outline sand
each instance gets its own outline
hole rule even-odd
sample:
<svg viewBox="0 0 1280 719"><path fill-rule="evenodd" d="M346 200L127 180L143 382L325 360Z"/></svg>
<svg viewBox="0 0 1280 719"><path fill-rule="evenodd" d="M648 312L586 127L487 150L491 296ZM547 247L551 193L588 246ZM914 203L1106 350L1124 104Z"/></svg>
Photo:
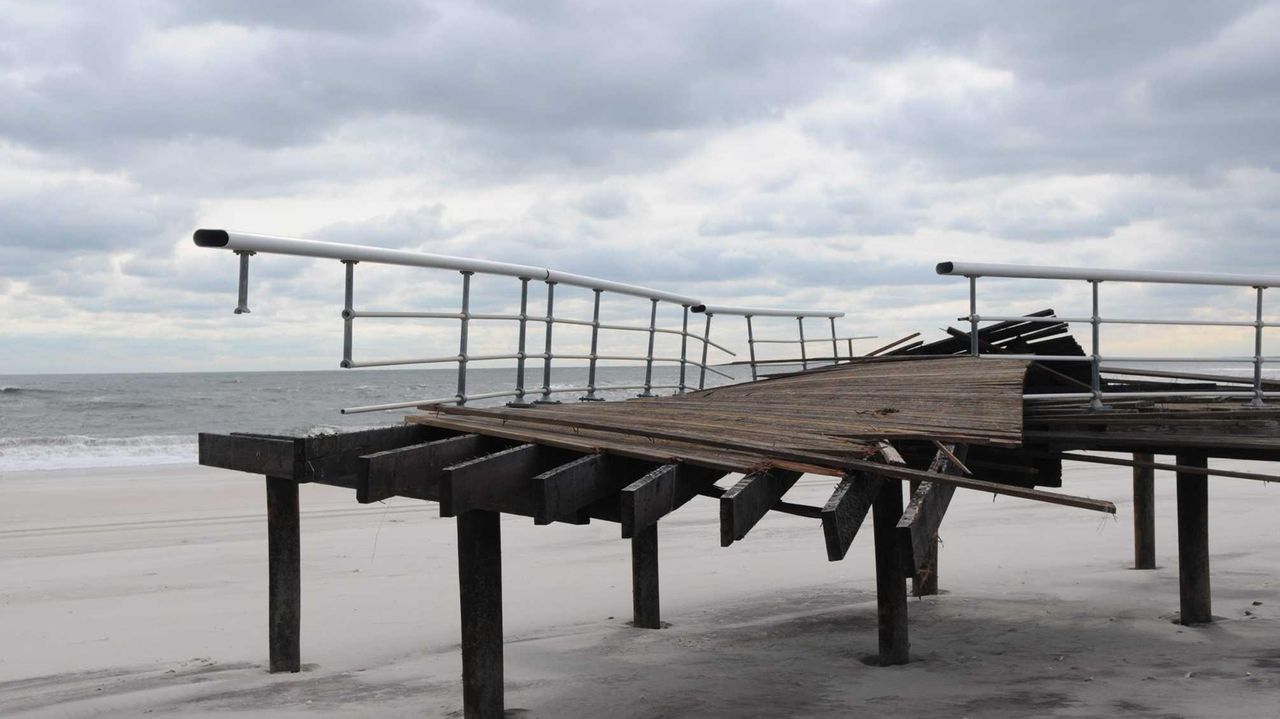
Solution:
<svg viewBox="0 0 1280 719"><path fill-rule="evenodd" d="M817 520L770 514L742 543L719 549L716 502L699 498L661 524L663 631L630 628L629 547L613 525L535 527L527 518L503 520L507 705L527 717L844 717L866 713L945 717L1280 717L1280 487L1244 480L1210 480L1215 624L1191 629L1172 623L1178 605L1173 478L1158 472L1158 570L1133 571L1128 474L1121 468L1087 466L1069 471L1065 490L1117 501L1118 518L961 490L943 526L942 595L910 602L913 664L883 669L862 662L875 651L875 601L869 530L842 563L827 563ZM402 500L360 507L349 490L303 486L303 673L269 676L265 665L265 528L262 481L252 476L188 465L0 474L0 717L256 716L369 717L461 716L454 528L429 505ZM805 478L787 499L819 504L829 492L829 481Z"/></svg>

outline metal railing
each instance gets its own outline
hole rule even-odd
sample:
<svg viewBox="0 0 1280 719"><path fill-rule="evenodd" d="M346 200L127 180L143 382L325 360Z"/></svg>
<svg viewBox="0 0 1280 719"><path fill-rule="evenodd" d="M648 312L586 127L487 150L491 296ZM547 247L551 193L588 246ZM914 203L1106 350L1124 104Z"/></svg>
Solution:
<svg viewBox="0 0 1280 719"><path fill-rule="evenodd" d="M710 366L709 351L712 347L730 356L737 356L732 350L710 339L712 312L707 312L704 333L689 332L689 312L706 306L696 297L534 266L346 244L201 228L193 236L196 246L229 250L239 256L239 294L235 314L248 313L249 258L257 253L289 255L337 260L345 265L342 368L355 368L456 363L457 368L456 393L450 396L345 408L344 414L508 397L520 405L536 394L535 402L553 402L553 394L585 393L579 399L594 402L603 391L640 390L640 396L653 396L654 390L673 390L681 394L693 388L688 376L689 367L699 370L697 389L705 387L708 372L732 380L732 376ZM355 308L355 265L361 262L457 271L461 276L461 299L458 311L374 311ZM459 351L453 355L357 360L353 354L354 323L358 319L407 319L456 320L459 324ZM520 284L520 308L518 313L471 312L471 279L476 273L517 278ZM517 322L516 351L494 354L472 354L468 347L472 321ZM467 393L468 366L481 361L515 361L515 381L511 390ZM600 321L601 298L605 292L648 300L648 324L619 324ZM588 320L555 315L556 286L560 285L588 289L592 294L592 317ZM602 330L646 333L648 350L643 355L601 353L599 336ZM596 380L600 362L644 362L643 384L603 385ZM590 351L556 352L554 338L556 325L590 327ZM587 377L585 386L557 387L552 384L552 368L554 360L586 361ZM681 325L677 328L658 326L658 306L663 303L681 308ZM680 336L679 356L658 356L654 347L658 334ZM679 365L678 381L674 384L655 384L653 367L658 363ZM542 282L546 289L545 313L530 314L530 282ZM527 346L530 322L543 327L543 351L531 352ZM541 362L541 386L534 388L525 387L528 361ZM844 314L800 311L800 316L822 316L834 318ZM700 361L690 356L690 341L700 343Z"/></svg>
<svg viewBox="0 0 1280 719"><path fill-rule="evenodd" d="M750 370L753 381L758 379L758 365L762 362L757 360L756 344L781 344L798 345L800 358L794 362L787 360L788 364L800 364L803 370L808 370L810 362L837 362L843 359L852 359L854 355L852 341L872 338L876 336L839 336L835 320L844 316L844 312L832 310L809 310L750 307L719 305L698 305L692 311L707 314L709 327L710 319L715 314L745 317ZM754 317L779 317L796 318L798 334L796 339L786 338L756 339L752 321ZM806 338L804 322L806 318L829 319L831 338ZM830 357L808 357L807 344L818 342L824 343L831 342L832 352ZM848 349L847 357L841 358L839 342L845 342Z"/></svg>
<svg viewBox="0 0 1280 719"><path fill-rule="evenodd" d="M1174 397L1250 397L1250 406L1262 407L1267 397L1280 396L1280 392L1264 391L1262 373L1264 362L1277 360L1263 355L1263 330L1276 325L1266 323L1263 318L1264 290L1280 286L1280 276L1076 268L949 262L938 263L936 270L939 275L967 277L969 281L969 316L960 318L970 323L970 355L983 357L978 334L980 322L1088 323L1091 327L1091 350L1087 356L1057 356L1001 354L992 356L1062 362L1088 362L1091 366L1090 393L1026 394L1028 400L1090 399L1090 409L1106 409L1104 398L1142 399ZM1112 282L1245 287L1254 289L1254 320L1161 319L1136 317L1103 317L1100 312L1099 285L1104 282ZM1254 329L1254 354L1250 356L1190 357L1126 356L1105 356L1101 349L1101 328L1103 324L1232 327L1250 327ZM1247 391L1103 391L1101 376L1103 361L1120 362L1240 363L1253 364L1252 390ZM1092 313L1089 317L979 315L977 300L977 282L978 278L1004 278L1082 281L1090 284Z"/></svg>

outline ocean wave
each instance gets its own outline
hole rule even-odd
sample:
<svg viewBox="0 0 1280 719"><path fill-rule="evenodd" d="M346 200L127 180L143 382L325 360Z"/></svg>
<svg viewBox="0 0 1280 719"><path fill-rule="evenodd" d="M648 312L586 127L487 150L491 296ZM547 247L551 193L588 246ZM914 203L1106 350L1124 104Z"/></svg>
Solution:
<svg viewBox="0 0 1280 719"><path fill-rule="evenodd" d="M0 438L0 471L11 471L132 466L195 462L198 455L196 435L158 435L112 438L77 435L60 436Z"/></svg>
<svg viewBox="0 0 1280 719"><path fill-rule="evenodd" d="M4 386L0 388L0 395L12 396L29 395L46 395L61 394L58 390Z"/></svg>

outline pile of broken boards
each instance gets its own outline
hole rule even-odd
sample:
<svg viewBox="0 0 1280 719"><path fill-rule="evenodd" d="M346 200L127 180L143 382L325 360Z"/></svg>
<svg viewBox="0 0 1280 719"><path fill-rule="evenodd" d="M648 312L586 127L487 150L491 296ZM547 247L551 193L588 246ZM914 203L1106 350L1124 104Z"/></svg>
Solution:
<svg viewBox="0 0 1280 719"><path fill-rule="evenodd" d="M1024 448L1024 392L1059 391L1076 367L1043 367L1027 360L952 356L968 346L968 336L955 330L948 340L813 370L674 396L608 402L492 408L439 406L409 417L409 422L456 434L436 442L445 452L419 461L413 487L400 487L395 475L372 490L372 499L397 493L439 501L444 517L477 508L535 517L536 522L586 522L593 518L620 521L624 538L634 536L697 494L721 499L721 545L739 540L770 510L822 519L829 559L841 559L881 488L912 484L911 498L898 525L915 571L927 569L928 549L955 488L965 488L1112 513L1112 503L1038 489L1061 485L1061 458ZM1045 354L1083 353L1060 325L1002 323L979 333L985 345L1021 355L1038 351L1024 336L1054 344ZM802 474L832 476L833 492L825 506L796 505L782 497ZM727 490L714 483L732 472L744 477Z"/></svg>

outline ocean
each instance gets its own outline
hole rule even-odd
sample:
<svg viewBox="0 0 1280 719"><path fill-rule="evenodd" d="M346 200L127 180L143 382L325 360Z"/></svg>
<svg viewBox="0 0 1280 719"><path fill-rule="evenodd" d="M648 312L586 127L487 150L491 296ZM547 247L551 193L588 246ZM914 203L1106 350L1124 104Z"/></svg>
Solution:
<svg viewBox="0 0 1280 719"><path fill-rule="evenodd" d="M395 424L410 410L342 415L340 408L450 396L456 390L456 371L449 369L379 370L375 369L291 372L0 375L0 471L132 466L197 461L197 433L241 431L280 434L298 434ZM512 388L514 368L472 369L468 375L468 391L473 394ZM643 384L643 367L602 367L598 369L598 385ZM557 368L552 381L554 387L577 387L586 385L586 367ZM679 375L676 367L654 367L654 384L675 384ZM541 386L541 369L527 372L526 388ZM602 392L610 400L635 395L636 391ZM503 399L473 402L474 407L500 405ZM708 386L726 381L709 373ZM576 394L561 394L557 399L576 402ZM738 375L746 375L746 368L729 368ZM690 380L696 384L697 376L691 369Z"/></svg>

